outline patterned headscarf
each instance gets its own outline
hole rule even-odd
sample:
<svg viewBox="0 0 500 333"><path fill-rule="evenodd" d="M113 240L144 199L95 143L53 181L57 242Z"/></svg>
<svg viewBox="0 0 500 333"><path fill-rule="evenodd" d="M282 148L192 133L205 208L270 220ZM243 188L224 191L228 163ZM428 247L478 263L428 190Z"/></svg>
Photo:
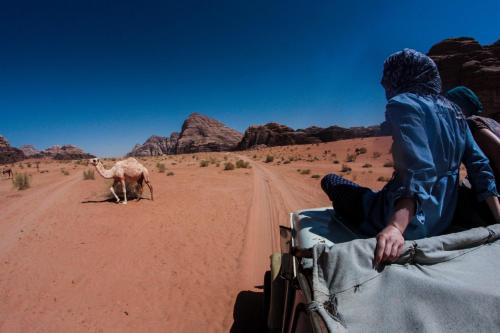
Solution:
<svg viewBox="0 0 500 333"><path fill-rule="evenodd" d="M483 111L483 107L477 95L473 91L468 88L464 86L459 86L450 90L446 93L446 97L453 102L459 106L467 118L473 115L477 115Z"/></svg>
<svg viewBox="0 0 500 333"><path fill-rule="evenodd" d="M424 54L414 50L406 48L389 56L384 63L383 77L381 83L385 89L387 100L401 93L409 92L424 95L435 95L440 93L441 89L441 79L436 65L433 60Z"/></svg>

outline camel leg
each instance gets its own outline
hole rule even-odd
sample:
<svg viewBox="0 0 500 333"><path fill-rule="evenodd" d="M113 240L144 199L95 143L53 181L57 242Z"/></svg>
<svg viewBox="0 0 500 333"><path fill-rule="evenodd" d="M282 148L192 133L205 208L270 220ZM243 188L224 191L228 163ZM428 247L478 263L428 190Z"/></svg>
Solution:
<svg viewBox="0 0 500 333"><path fill-rule="evenodd" d="M138 190L137 199L135 200L140 201L142 199L143 189L143 182L144 178L143 177L139 178L139 179L137 183L139 188Z"/></svg>
<svg viewBox="0 0 500 333"><path fill-rule="evenodd" d="M116 199L116 202L119 203L120 201L119 197L117 195L114 190L114 185L116 184L116 180L110 188L110 190Z"/></svg>
<svg viewBox="0 0 500 333"><path fill-rule="evenodd" d="M148 187L150 191L151 195L151 200L154 201L153 196L153 188L149 181L150 180L145 180L146 184Z"/></svg>
<svg viewBox="0 0 500 333"><path fill-rule="evenodd" d="M123 204L127 204L126 188L126 186L125 179L122 179L121 181L123 192L124 197L124 201Z"/></svg>

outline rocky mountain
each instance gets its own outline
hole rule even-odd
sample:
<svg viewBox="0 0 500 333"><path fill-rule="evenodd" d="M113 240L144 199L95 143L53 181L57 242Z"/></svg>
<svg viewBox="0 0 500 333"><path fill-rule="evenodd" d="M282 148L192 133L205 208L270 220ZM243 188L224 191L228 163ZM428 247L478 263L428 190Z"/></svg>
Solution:
<svg viewBox="0 0 500 333"><path fill-rule="evenodd" d="M485 114L500 121L500 39L491 45L480 45L474 38L463 37L457 38L446 39L438 43L431 48L428 54L436 63L439 69L443 83L443 92L458 85L464 85L472 89L480 98L485 110Z"/></svg>
<svg viewBox="0 0 500 333"><path fill-rule="evenodd" d="M193 113L184 121L180 135L177 143L176 150L176 154L185 153L219 151L226 151L233 150L238 144L242 138L242 134L237 131L226 126L222 123L216 120L197 113Z"/></svg>
<svg viewBox="0 0 500 333"><path fill-rule="evenodd" d="M24 159L25 157L24 153L19 149L10 146L10 145L6 138L1 135L0 136L0 164L11 163L13 163Z"/></svg>
<svg viewBox="0 0 500 333"><path fill-rule="evenodd" d="M237 150L242 150L249 149L256 146L278 146L300 144L308 144L334 141L338 140L374 136L379 135L380 126L364 127L359 127L345 128L337 126L332 126L324 128L314 126L303 129L299 129L295 130L287 126L276 123L268 123L268 124L256 126L250 126L245 132L243 138L237 147Z"/></svg>
<svg viewBox="0 0 500 333"><path fill-rule="evenodd" d="M242 134L226 126L222 123L216 120L197 113L192 113L184 122L180 133L174 132L168 137L156 136L152 136L141 145L137 144L132 151L127 154L129 156L156 156L164 154L173 154L216 151L226 151L233 150L241 140Z"/></svg>
<svg viewBox="0 0 500 333"><path fill-rule="evenodd" d="M19 147L19 149L23 151L23 152L26 157L30 157L35 155L40 154L40 151L36 149L33 145L24 145Z"/></svg>
<svg viewBox="0 0 500 333"><path fill-rule="evenodd" d="M149 138L142 144L137 144L133 149L127 156L134 156L138 157L145 156L160 156L164 154L175 154L176 145L179 137L179 133L173 132L170 137L166 137L154 135Z"/></svg>
<svg viewBox="0 0 500 333"><path fill-rule="evenodd" d="M60 145L55 145L44 150L38 154L32 157L47 157L59 160L87 159L95 157L94 155L89 154L85 152L80 148L73 145L65 145L59 146Z"/></svg>

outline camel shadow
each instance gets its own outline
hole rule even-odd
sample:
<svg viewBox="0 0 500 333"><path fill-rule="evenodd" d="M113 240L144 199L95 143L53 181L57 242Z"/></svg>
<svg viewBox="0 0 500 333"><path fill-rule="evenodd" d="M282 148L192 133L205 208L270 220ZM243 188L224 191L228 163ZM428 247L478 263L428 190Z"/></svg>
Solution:
<svg viewBox="0 0 500 333"><path fill-rule="evenodd" d="M233 324L230 330L230 333L244 333L267 332L266 324L266 320L264 312L264 292L245 291L241 291L236 298L233 311Z"/></svg>
<svg viewBox="0 0 500 333"><path fill-rule="evenodd" d="M112 198L105 198L107 199L97 200L87 200L81 201L82 204L95 203L108 203L117 204L116 201L116 199ZM135 202L137 198L127 198L129 202ZM149 198L142 198L138 201L148 200L152 200Z"/></svg>

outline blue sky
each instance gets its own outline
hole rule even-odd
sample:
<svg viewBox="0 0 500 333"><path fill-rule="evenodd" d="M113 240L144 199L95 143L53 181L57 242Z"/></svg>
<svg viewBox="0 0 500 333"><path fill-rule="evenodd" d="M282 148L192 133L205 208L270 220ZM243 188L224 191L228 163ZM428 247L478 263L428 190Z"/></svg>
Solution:
<svg viewBox="0 0 500 333"><path fill-rule="evenodd" d="M31 143L40 149L56 144L73 143L99 156L119 156L130 150L135 143L141 143L152 134L165 135L180 129L183 120L192 112L199 112L215 118L243 132L248 125L275 121L297 128L313 125L325 126L335 124L345 126L377 124L383 120L385 100L380 81L383 59L392 52L408 47L427 52L433 44L448 37L471 36L483 44L490 44L500 38L500 2L494 1L215 1L27 1L0 2L0 132L15 146Z"/></svg>

